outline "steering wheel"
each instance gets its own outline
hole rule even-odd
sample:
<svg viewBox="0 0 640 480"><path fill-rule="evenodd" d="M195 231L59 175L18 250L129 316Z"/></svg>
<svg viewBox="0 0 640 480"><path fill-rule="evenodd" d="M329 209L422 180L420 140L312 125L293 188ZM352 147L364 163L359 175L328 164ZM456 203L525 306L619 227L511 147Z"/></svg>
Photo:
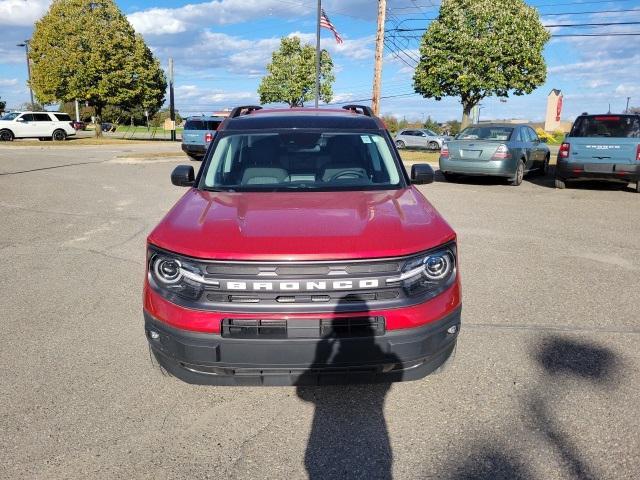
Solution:
<svg viewBox="0 0 640 480"><path fill-rule="evenodd" d="M356 169L345 169L333 175L328 181L334 181L342 178L349 179L367 179L366 175L360 170Z"/></svg>

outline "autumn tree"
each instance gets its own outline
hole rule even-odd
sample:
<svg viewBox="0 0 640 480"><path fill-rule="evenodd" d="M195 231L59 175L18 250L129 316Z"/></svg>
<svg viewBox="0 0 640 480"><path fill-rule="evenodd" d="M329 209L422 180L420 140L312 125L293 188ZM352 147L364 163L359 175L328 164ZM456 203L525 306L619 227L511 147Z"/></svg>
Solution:
<svg viewBox="0 0 640 480"><path fill-rule="evenodd" d="M36 23L30 46L30 57L33 63L31 85L39 101L44 103L67 102L76 99L86 101L95 108L98 126L105 105L112 105L127 109L137 106L157 111L164 101L166 81L160 65L140 35L136 35L135 31L113 0L54 0L45 16ZM99 126L95 135L101 135Z"/></svg>
<svg viewBox="0 0 640 480"><path fill-rule="evenodd" d="M258 88L261 103L285 103L292 107L301 107L306 102L315 98L316 72L316 50L311 44L302 44L300 38L295 37L282 37L279 49L272 54L272 61L267 67L268 73L262 80ZM332 59L326 50L321 50L320 84L320 99L327 103L333 98L332 87L334 80Z"/></svg>
<svg viewBox="0 0 640 480"><path fill-rule="evenodd" d="M428 98L440 99L447 96L460 97L463 109L462 129L469 124L471 110L484 98L490 96L507 97L511 94L522 95L530 93L545 82L547 72L542 50L551 36L541 23L537 10L526 4L524 0L442 0L438 18L430 24L422 38L420 48L420 59L413 78L414 91Z"/></svg>

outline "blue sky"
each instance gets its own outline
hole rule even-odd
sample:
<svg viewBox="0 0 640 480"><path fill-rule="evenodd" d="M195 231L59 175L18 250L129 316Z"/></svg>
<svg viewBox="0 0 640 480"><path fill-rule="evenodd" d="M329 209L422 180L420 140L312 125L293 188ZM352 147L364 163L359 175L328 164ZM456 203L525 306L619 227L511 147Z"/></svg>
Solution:
<svg viewBox="0 0 640 480"><path fill-rule="evenodd" d="M169 57L174 57L176 66L176 105L181 114L201 114L236 105L257 102L256 88L273 51L278 46L280 37L295 34L310 42L315 40L315 0L216 0L205 2L190 0L118 0L117 3L165 66ZM614 37L562 37L552 39L545 51L549 74L546 84L531 95L511 98L505 103L490 98L482 102L482 118L522 118L537 120L543 119L547 93L553 88L561 89L565 95L565 119L569 120L583 111L596 112L624 110L628 96L632 105L640 106L640 51L637 47L640 37L618 36ZM328 30L322 30L322 46L331 52L336 67L333 102L370 99L377 6L376 0L324 0L323 7L345 40L339 47ZM385 51L382 96L397 97L382 99L381 112L413 120L430 116L440 121L461 118L461 109L457 99L427 100L417 95L397 96L411 93L412 61L417 55L417 42L413 40L397 40ZM50 0L0 0L0 96L11 107L17 107L28 100L24 50L15 46L31 35L33 22L47 10ZM544 24L639 22L635 25L551 28L555 34L630 32L640 32L640 0L621 0L608 2L600 0L529 0L529 4L539 8ZM388 29L402 22L402 27L423 28L437 13L438 0L388 0Z"/></svg>

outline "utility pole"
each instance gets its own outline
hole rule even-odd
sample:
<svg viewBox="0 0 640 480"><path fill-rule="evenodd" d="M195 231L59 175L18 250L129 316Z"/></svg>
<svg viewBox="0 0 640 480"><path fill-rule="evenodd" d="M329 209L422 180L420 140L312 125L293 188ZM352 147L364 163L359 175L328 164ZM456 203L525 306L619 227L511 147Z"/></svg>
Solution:
<svg viewBox="0 0 640 480"><path fill-rule="evenodd" d="M22 43L16 45L19 47L25 47L27 65L28 77L30 96L31 106L30 108L33 112L34 108L34 101L33 92L31 84L31 74L30 67L29 50L29 46L30 40L26 40Z"/></svg>
<svg viewBox="0 0 640 480"><path fill-rule="evenodd" d="M80 122L79 107L78 99L75 99L75 110L76 122Z"/></svg>
<svg viewBox="0 0 640 480"><path fill-rule="evenodd" d="M625 113L629 113L629 109L630 99L632 97L627 97L627 102L626 106Z"/></svg>
<svg viewBox="0 0 640 480"><path fill-rule="evenodd" d="M174 67L173 58L169 58L169 96L170 119L172 123L170 137L171 141L176 141L175 118L174 95Z"/></svg>
<svg viewBox="0 0 640 480"><path fill-rule="evenodd" d="M375 115L379 115L380 103L381 78L385 28L386 6L386 0L378 0L378 19L376 41L374 75L372 99L372 109Z"/></svg>

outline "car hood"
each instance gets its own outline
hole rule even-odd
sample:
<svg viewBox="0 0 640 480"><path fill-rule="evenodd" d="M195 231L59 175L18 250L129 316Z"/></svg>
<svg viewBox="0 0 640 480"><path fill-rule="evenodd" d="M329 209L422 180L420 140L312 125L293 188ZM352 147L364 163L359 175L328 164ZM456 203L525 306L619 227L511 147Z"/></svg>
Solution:
<svg viewBox="0 0 640 480"><path fill-rule="evenodd" d="M161 248L196 258L231 260L329 260L390 257L405 255L429 249L454 239L456 234L418 190L413 187L401 190L344 192L244 192L240 193L220 192L209 192L191 189L184 195L149 236L149 242Z"/></svg>

